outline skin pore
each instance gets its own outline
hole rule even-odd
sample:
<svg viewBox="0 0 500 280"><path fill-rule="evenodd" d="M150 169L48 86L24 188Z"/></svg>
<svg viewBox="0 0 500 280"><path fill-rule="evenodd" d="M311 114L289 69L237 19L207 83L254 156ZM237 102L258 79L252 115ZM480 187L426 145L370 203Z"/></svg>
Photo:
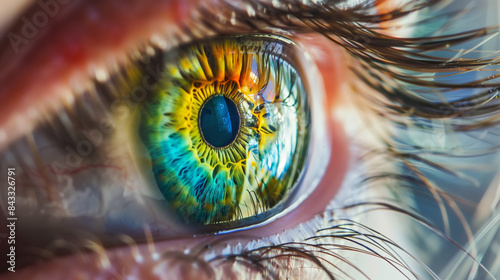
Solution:
<svg viewBox="0 0 500 280"><path fill-rule="evenodd" d="M500 275L494 248L498 242L496 165L498 161L496 145L495 84L497 46L493 42L498 31L488 28L498 23L494 17L469 28L464 23L450 28L464 13L470 16L485 11L487 5L498 7L495 0L473 9L460 1L423 1L419 4L378 1L365 9L355 5L360 1L346 1L343 7L290 1L290 5L274 5L268 1L126 1L53 1L59 9L35 35L13 44L7 33L23 34L23 20L6 31L0 45L0 141L2 170L15 165L27 181L17 184L45 194L34 207L19 200L19 213L28 213L18 225L18 264L27 251L40 258L25 260L26 268L17 267L14 274L6 272L5 279L97 279L217 279L223 278L252 279L447 279L494 279ZM310 95L320 100L314 109L323 113L327 149L319 146L311 163L318 171L318 182L306 182L312 186L317 185L298 206L265 225L219 234L198 232L194 235L171 224L156 228L146 227L105 236L72 220L85 210L71 208L71 194L58 198L63 189L56 183L58 177L36 161L59 159L39 139L38 130L53 117L74 109L88 92L100 94L99 90L89 90L93 81L106 80L130 61L132 53L143 50L146 43L167 51L185 43L218 35L237 35L249 33L280 35L291 39L309 56L303 66L316 91ZM101 176L93 182L105 191L118 189L141 193L131 156L126 152L127 140L114 136L113 131L98 149L106 151L104 163L99 156L84 159L86 170L72 169L69 176L75 184ZM43 8L35 3L24 15L28 20ZM36 229L40 236L55 234L54 240L34 237ZM61 217L61 223L52 228L47 225ZM52 220L40 221L47 210ZM6 216L5 196L2 192L2 208ZM29 176L40 174L38 182ZM96 162L106 167L98 170ZM19 152L22 147L31 152Z"/></svg>

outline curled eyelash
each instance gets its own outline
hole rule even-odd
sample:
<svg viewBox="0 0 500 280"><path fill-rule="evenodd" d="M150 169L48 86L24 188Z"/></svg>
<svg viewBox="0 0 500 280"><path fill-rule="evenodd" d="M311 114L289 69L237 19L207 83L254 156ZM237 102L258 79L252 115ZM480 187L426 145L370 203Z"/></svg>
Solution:
<svg viewBox="0 0 500 280"><path fill-rule="evenodd" d="M353 85L359 95L355 100L369 108L375 118L401 131L412 126L421 131L442 131L442 137L448 137L456 132L466 132L473 140L488 141L474 135L479 129L490 128L491 134L496 134L494 126L498 124L498 103L495 99L498 94L498 57L495 50L484 54L474 49L494 38L498 38L498 26L490 26L448 34L439 28L434 29L434 33L424 37L406 36L397 37L388 35L389 28L380 26L384 23L397 23L411 14L437 8L437 14L423 19L403 22L408 26L433 23L444 18L453 24L471 7L462 12L458 8L451 12L443 12L445 7L450 7L453 1L414 1L383 13L375 8L387 1L380 0L349 6L343 1L316 1L305 3L299 1L265 2L246 2L241 5L226 4L241 22L261 31L269 30L269 26L284 27L297 33L318 32L345 48L354 57L352 71L365 85ZM454 196L433 179L429 179L422 169L429 168L456 178L461 178L473 185L479 184L474 179L454 169L450 163L442 163L444 158L462 158L495 152L499 146L493 143L489 146L474 148L466 153L456 149L459 144L436 147L431 143L415 145L397 133L385 131L384 133L374 132L383 142L382 148L368 148L367 154L375 154L382 159L391 158L394 164L401 172L371 173L360 185L365 189L372 185L370 181L384 179L389 189L404 189L407 197L424 196L434 200L440 212L443 226L432 228L436 232L443 231L445 236L451 236L449 219L458 219L469 241L474 245L474 235L470 219L464 215L459 204L475 205L467 199ZM471 273L481 265L477 250L472 245L465 253L478 261L471 266ZM465 76L469 73L478 73L478 78L468 80ZM389 205L405 204L403 197L398 199ZM472 50L465 50L464 43L476 44ZM440 156L441 163L436 162L435 156ZM440 75L434 76L427 74L432 72ZM443 121L433 123L433 119ZM494 277L482 267L490 277ZM415 217L406 213L411 219ZM464 98L464 90L468 91Z"/></svg>
<svg viewBox="0 0 500 280"><path fill-rule="evenodd" d="M350 7L342 6L346 2L323 3L318 6L301 4L297 1L282 1L277 8L264 2L254 2L243 8L228 5L228 11L235 11L240 25L263 32L268 31L270 27L276 28L285 27L295 32L319 32L341 45L353 55L357 64L352 69L371 91L357 91L362 98L374 102L370 106L375 115L389 116L391 124L402 126L417 124L423 119L445 119L452 131L473 130L496 124L496 105L489 102L497 95L496 84L483 85L476 81L463 84L449 84L430 82L426 79L407 74L406 71L424 72L428 71L473 70L498 63L495 59L486 59L451 60L447 57L426 56L425 52L441 49L479 38L484 38L497 32L494 27L438 37L436 41L425 38L394 38L383 34L378 24L404 18L412 13L443 2L436 1L415 1L410 5L398 8L382 14L374 12L374 6L382 1ZM361 226L353 222L334 219L336 225L318 231L303 242L292 242L273 244L250 250L244 250L238 253L220 254L207 261L196 256L186 258L200 265L209 277L216 275L210 266L235 265L241 266L255 271L264 278L284 278L288 276L279 270L294 260L300 260L298 266L305 267L311 264L330 278L349 277L334 263L327 261L328 256L346 263L362 274L361 268L332 251L331 247L367 254L384 260L403 273L407 271L416 279L422 278L396 254L391 252L390 247L403 248L394 242L364 226L359 231L348 227ZM427 166L460 176L450 168L427 159L425 154L435 152L425 145L413 147L413 153L405 150L410 144L394 135L380 136L385 143L384 149L370 151L380 157L388 156L410 173L402 175L397 172L370 174L360 184L359 189L371 187L373 182L381 179L388 180L400 190L405 188L409 195L417 189L421 194L435 199L442 209L447 205L455 209L455 197L431 183L416 166ZM423 93L436 91L440 94L458 88L462 89L477 88L481 92L461 99L443 102L430 101L420 98L421 92L413 90L412 86L419 86ZM408 210L397 210L396 204L404 204L400 201L380 202L370 202L392 212L397 211L415 221L420 221L420 217ZM431 226L431 230L451 242L446 208L442 212L444 227ZM344 210L356 209L364 212L369 202L346 205ZM187 255L183 252L171 252L162 255L166 259ZM211 30L219 29L214 22L207 20L203 23ZM331 240L337 238L352 243L352 245L341 245ZM384 97L374 97L367 93L374 90ZM431 269L422 264L433 278L438 278ZM369 72L362 70L366 66L373 71ZM192 39L199 35L187 33ZM486 120L476 118L490 115ZM463 227L468 228L468 222L464 221ZM461 122L467 118L471 119L465 124ZM350 232L348 238L342 230ZM450 151L442 151L446 156ZM436 222L426 221L430 225ZM393 67L389 72L387 66ZM415 151L425 155L420 156Z"/></svg>
<svg viewBox="0 0 500 280"><path fill-rule="evenodd" d="M490 101L497 96L497 89L500 83L495 81L498 75L498 69L488 68L500 64L498 54L493 52L477 57L466 57L476 50L466 51L461 46L467 42L476 42L478 46L498 36L499 26L490 26L448 34L436 27L434 33L423 36L390 36L391 29L407 29L423 24L437 24L443 18L451 22L459 21L461 16L472 7L459 7L448 12L442 11L454 4L451 0L411 1L382 13L379 7L389 2L384 0L366 1L353 5L348 1L314 1L306 2L289 0L280 2L260 1L246 1L242 4L231 4L228 0L224 3L222 11L200 8L211 18L219 18L221 14L227 14L226 18L239 18L237 25L248 26L261 32L283 28L297 33L318 32L343 47L359 62L353 70L365 83L385 96L389 104L380 104L383 111L387 106L396 113L402 113L416 117L451 119L457 117L469 119L478 115L492 114L498 109L498 105L493 105ZM442 82L430 75L421 77L415 73L437 72L444 76L453 77L472 72L482 72L481 78L467 82ZM489 119L467 124L455 124L458 130L465 130L494 125L498 122L494 116ZM428 101L421 97L427 93L435 93L438 87L441 94L447 92L445 98L452 101ZM454 98L454 93L461 89L476 89L480 92L463 98ZM407 16L424 11L435 12L434 16L408 21ZM362 69L367 67L372 70L370 76ZM437 51L445 51L446 54L436 55ZM212 28L218 28L212 23Z"/></svg>

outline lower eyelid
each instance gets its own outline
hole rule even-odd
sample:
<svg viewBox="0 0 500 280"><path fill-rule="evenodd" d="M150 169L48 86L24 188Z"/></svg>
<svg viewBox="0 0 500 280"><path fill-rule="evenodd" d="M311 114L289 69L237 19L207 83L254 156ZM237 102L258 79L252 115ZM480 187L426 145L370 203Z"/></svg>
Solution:
<svg viewBox="0 0 500 280"><path fill-rule="evenodd" d="M330 41L318 35L307 38L295 38L303 47L310 50L322 73L328 73L338 78L334 79L330 76L323 76L323 85L326 91L327 101L325 105L325 110L329 116L328 125L331 129L328 133L333 147L330 157L330 163L322 182L311 196L299 206L296 210L267 226L249 231L249 234L268 235L279 232L284 229L293 227L302 222L309 220L315 214L324 210L339 189L335 186L340 186L347 166L348 157L347 146L341 125L331 118L338 104L339 92L344 85L339 81L346 81L339 76L346 70L342 68L343 58L338 54L343 53L342 48L334 46ZM55 62L54 68L44 65L52 70L39 75L31 75L41 69L44 61L49 59L49 53L58 53L59 49L51 49L47 47L39 53L33 55L39 63L29 67L19 65L15 73L23 72L27 76L34 76L35 79L22 84L22 79L8 83L0 87L0 96L8 96L7 93L15 91L22 93L23 97L16 100L9 100L5 105L16 105L10 107L11 111L3 111L4 115L0 115L0 120L10 120L12 123L0 123L0 127L14 133L8 136L14 138L33 128L27 125L21 126L25 131L17 130L15 135L13 127L18 127L15 118L10 118L5 116L12 116L14 111L20 114L31 109L27 104L42 104L46 101L61 97L71 99L68 87L69 83L77 83L87 80L88 72L88 67L82 67L82 64L91 65L89 61L82 63L63 59L63 67L57 68ZM29 116L30 120L22 119L24 123L35 125L36 113ZM39 92L48 92L47 96L35 95ZM7 143L0 141L0 150ZM102 53L94 57L108 55ZM47 106L54 106L47 102ZM41 57L43 53L47 57ZM65 75L60 73L71 73ZM44 83L39 82L45 79Z"/></svg>
<svg viewBox="0 0 500 280"><path fill-rule="evenodd" d="M297 208L265 226L259 227L248 231L248 234L255 234L259 236L265 236L280 232L285 229L292 228L300 223L305 222L312 218L316 214L322 212L334 197L343 179L343 175L347 168L349 158L346 140L341 125L332 118L328 118L325 128L328 127L328 131L324 131L330 139L330 143L323 143L327 146L331 146L332 150L328 147L316 149L311 149L320 151L312 161L320 161L319 166L329 166L325 171L325 175L321 182L305 201L300 204ZM328 115L333 116L337 103L339 90L345 86L339 80L336 84L332 77L337 77L338 73L343 73L342 69L344 61L337 54L343 50L335 46L329 41L320 37L314 38L314 36L310 38L294 38L304 49L311 50L315 64L321 62L320 66L324 65L323 69L324 79L309 79L312 81L323 81L325 85L317 85L313 88L319 89L324 88L326 92L326 104L322 111L330 112ZM316 185L315 180L320 180L320 178L314 178L307 181L310 185ZM313 92L311 98L316 99L320 98L319 92ZM143 190L134 189L130 191L139 194L145 194ZM110 164L121 164L118 168L120 170L127 167L117 161ZM324 150L332 152L329 156L324 154ZM118 146L126 146L112 142ZM81 215L76 212L75 216ZM332 70L337 68L338 72ZM121 161L120 162L126 161L126 158ZM130 219L134 220L135 216Z"/></svg>

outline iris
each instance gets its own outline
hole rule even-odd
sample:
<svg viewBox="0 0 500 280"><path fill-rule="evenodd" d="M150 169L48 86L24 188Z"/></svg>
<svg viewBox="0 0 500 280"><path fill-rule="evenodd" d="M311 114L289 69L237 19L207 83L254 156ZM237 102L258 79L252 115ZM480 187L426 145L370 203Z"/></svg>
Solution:
<svg viewBox="0 0 500 280"><path fill-rule="evenodd" d="M218 38L197 42L168 51L163 58L164 72L163 78L142 105L138 128L139 138L146 149L155 183L167 205L167 211L185 224L206 226L236 223L240 225L258 222L279 212L292 195L306 166L309 144L310 113L305 88L299 71L292 63L296 59L288 59L297 48L285 39L255 35Z"/></svg>

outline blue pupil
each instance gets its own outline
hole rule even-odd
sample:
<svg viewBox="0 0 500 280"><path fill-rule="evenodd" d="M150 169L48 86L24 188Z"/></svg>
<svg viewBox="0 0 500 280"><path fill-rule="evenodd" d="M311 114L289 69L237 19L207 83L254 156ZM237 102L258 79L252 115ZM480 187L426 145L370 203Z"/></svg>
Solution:
<svg viewBox="0 0 500 280"><path fill-rule="evenodd" d="M221 148L230 145L235 139L239 131L240 123L240 117L235 103L230 99L221 95L214 95L207 101L206 101L201 110L199 124L200 131L205 141L210 145L216 148Z"/></svg>

